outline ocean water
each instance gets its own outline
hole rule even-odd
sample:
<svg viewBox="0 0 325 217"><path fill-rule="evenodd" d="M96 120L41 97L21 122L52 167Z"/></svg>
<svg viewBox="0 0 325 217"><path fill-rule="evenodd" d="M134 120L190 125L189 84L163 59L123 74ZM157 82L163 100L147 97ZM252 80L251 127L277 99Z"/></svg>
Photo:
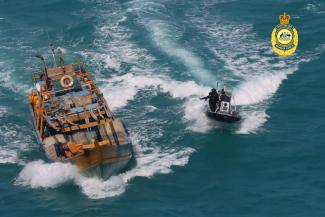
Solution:
<svg viewBox="0 0 325 217"><path fill-rule="evenodd" d="M0 217L33 216L112 216L116 217L135 216L145 217L176 216L196 217L200 216L295 217L325 216L325 211L325 61L325 2L321 0L199 0L146 0L118 1L108 0L78 1L50 0L44 1L0 0ZM135 152L136 166L122 174L103 180L82 177L71 164L47 163L38 149L32 130L27 99L28 91L31 87L31 73L39 68L39 62L33 55L40 52L47 57L47 64L51 66L49 42L63 49L66 62L83 60L91 70L115 115L123 118L130 132ZM240 107L243 119L240 123L231 125L211 121L204 114L204 103L198 99L218 84L226 84L234 93L236 104ZM273 53L270 43L270 35L278 20L278 16L285 11L291 15L291 22L299 31L299 46L295 55L285 58L279 57Z"/></svg>

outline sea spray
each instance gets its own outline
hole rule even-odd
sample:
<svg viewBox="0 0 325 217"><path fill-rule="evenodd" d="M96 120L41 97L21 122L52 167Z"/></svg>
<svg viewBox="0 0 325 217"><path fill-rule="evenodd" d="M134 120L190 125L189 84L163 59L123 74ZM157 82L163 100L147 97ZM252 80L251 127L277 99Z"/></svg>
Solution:
<svg viewBox="0 0 325 217"><path fill-rule="evenodd" d="M211 128L209 121L205 115L205 103L199 100L199 96L205 96L209 92L210 88L198 84L193 81L184 81L184 82L173 80L167 76L143 75L135 75L130 73L120 76L115 76L110 79L105 80L101 79L101 81L106 85L102 88L113 110L126 106L129 100L133 100L138 91L145 88L153 88L153 90L162 92L169 93L171 97L185 100L185 103L183 107L184 111L184 119L190 123L190 129L196 132L205 132ZM123 95L119 95L120 92L123 92Z"/></svg>
<svg viewBox="0 0 325 217"><path fill-rule="evenodd" d="M140 136L141 132L131 134L132 140L134 144L136 164L135 167L121 174L110 177L108 180L103 180L97 177L86 177L79 173L76 167L69 163L53 162L55 163L47 163L41 160L31 162L27 163L19 174L14 184L32 188L55 188L64 184L73 183L81 188L81 191L91 199L99 199L109 197L117 196L125 192L128 182L135 177L140 176L149 178L156 174L166 174L172 172L171 166L183 166L187 164L190 156L195 150L191 148L183 148L161 149L158 147L147 146L146 137L148 136Z"/></svg>

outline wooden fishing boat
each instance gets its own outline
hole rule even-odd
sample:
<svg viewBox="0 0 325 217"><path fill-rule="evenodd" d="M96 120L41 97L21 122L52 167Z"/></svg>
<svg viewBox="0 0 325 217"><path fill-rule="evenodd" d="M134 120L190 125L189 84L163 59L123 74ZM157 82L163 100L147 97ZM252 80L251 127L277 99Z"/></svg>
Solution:
<svg viewBox="0 0 325 217"><path fill-rule="evenodd" d="M41 59L42 71L33 74L33 78L34 86L30 93L29 98L30 107L37 140L41 149L49 160L59 162L70 162L74 164L84 173L88 175L96 175L105 179L118 172L126 168L132 156L132 145L127 131L121 119L115 118L110 110L104 97L89 72L82 63L78 63L71 65L65 65L63 58L62 51L59 49L60 67L56 63L54 50L52 47L52 53L54 64L54 68L47 68L43 57L39 55L37 57Z"/></svg>

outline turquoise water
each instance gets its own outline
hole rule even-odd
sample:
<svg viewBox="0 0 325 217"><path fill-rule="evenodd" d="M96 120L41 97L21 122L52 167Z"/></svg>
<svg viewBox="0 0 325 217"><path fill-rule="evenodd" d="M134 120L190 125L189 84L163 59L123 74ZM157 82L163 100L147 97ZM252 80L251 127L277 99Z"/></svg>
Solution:
<svg viewBox="0 0 325 217"><path fill-rule="evenodd" d="M296 0L242 1L230 0L174 1L170 0L156 1L143 0L125 1L96 0L92 1L65 1L61 0L33 1L1 0L0 8L0 216L142 216L247 216L251 217L272 216L325 216L325 164L324 160L325 104L324 100L325 62L325 2L320 0ZM135 167L106 181L95 178L85 178L78 174L72 165L45 162L33 136L27 101L28 91L32 84L31 73L39 67L39 61L32 56L36 53L43 53L51 67L49 41L63 49L66 63L82 59L90 68L115 115L123 118L129 130L133 141L137 163ZM207 119L203 113L205 104L197 98L206 94L218 81L219 85L227 84L232 91L243 115L243 121L233 125L221 124ZM285 11L291 15L291 22L299 31L299 48L292 57L280 58L274 54L270 46L270 33L278 22L278 16Z"/></svg>

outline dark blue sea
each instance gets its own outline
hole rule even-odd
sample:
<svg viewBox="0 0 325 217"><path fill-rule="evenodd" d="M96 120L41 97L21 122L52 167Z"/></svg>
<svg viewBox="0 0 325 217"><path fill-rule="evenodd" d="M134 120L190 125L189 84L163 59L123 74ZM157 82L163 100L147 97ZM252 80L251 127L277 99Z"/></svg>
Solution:
<svg viewBox="0 0 325 217"><path fill-rule="evenodd" d="M90 217L164 217L168 216L195 217L206 216L231 217L325 217L325 2L321 0L159 0L114 1L110 0L49 0L45 1L19 0L0 0L0 217L59 217L63 216ZM47 162L38 148L33 132L27 97L32 85L31 74L40 69L39 60L33 56L38 52L45 56L48 68L52 66L49 43L56 48L62 48L66 63L81 61L86 63L116 116L123 118L133 141L136 165L123 173L104 180L95 177L87 178L79 174L71 164ZM204 115L205 103L198 98L208 94L209 90L217 86L225 86L233 92L234 100L243 117L241 122L233 124L222 124L209 119ZM272 29L279 23L278 16L286 11L291 17L290 23L295 26L299 34L299 44L296 53L289 57L279 57L273 52L270 41Z"/></svg>

